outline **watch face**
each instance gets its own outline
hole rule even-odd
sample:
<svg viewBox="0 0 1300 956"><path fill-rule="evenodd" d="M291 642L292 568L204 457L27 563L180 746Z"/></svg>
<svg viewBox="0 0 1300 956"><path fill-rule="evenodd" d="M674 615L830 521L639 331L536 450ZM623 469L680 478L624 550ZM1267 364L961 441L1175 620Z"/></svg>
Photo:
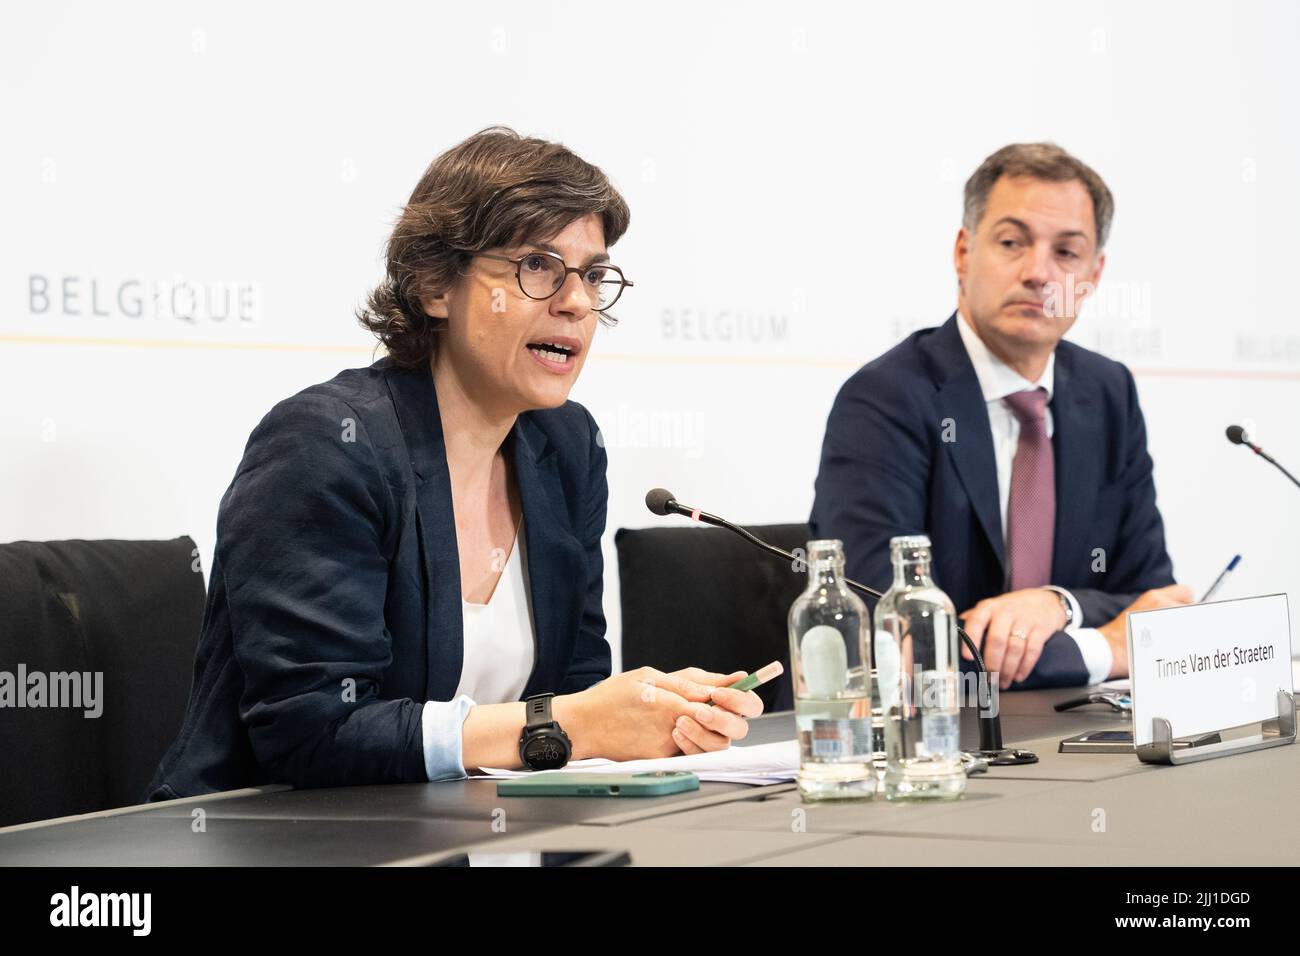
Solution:
<svg viewBox="0 0 1300 956"><path fill-rule="evenodd" d="M558 769L566 764L569 756L568 749L560 738L549 736L539 736L527 741L524 750L525 763L534 770Z"/></svg>

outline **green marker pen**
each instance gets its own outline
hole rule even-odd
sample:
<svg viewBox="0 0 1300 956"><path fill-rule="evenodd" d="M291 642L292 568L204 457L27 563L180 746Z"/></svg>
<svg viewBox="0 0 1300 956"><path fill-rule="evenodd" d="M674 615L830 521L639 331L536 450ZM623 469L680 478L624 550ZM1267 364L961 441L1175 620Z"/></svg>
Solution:
<svg viewBox="0 0 1300 956"><path fill-rule="evenodd" d="M782 664L778 661L774 661L736 682L728 687L740 691L750 691L781 675L784 669Z"/></svg>

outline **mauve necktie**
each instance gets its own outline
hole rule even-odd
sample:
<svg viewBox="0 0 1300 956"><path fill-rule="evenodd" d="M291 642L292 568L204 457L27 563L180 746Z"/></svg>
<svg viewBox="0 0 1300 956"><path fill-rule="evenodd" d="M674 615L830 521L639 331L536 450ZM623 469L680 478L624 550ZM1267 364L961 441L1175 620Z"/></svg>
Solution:
<svg viewBox="0 0 1300 956"><path fill-rule="evenodd" d="M1008 509L1008 553L1011 591L1050 584L1054 536L1055 506L1055 483L1053 446L1047 435L1045 417L1047 394L1043 387L1006 396L1005 402L1021 424L1012 470Z"/></svg>

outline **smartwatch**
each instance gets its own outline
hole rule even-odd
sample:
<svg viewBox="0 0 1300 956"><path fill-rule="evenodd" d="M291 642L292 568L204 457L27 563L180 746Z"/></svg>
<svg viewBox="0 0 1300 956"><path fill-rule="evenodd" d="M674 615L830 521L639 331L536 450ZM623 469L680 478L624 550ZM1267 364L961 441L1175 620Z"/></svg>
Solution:
<svg viewBox="0 0 1300 956"><path fill-rule="evenodd" d="M552 693L545 693L526 698L526 723L520 738L520 758L524 766L533 771L558 769L566 765L572 753L571 742L558 723L553 720L551 711Z"/></svg>

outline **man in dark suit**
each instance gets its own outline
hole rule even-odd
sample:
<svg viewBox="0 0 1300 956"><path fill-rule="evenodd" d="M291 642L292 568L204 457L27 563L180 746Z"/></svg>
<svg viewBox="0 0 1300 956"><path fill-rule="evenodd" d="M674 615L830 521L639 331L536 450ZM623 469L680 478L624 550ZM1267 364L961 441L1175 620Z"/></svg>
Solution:
<svg viewBox="0 0 1300 956"><path fill-rule="evenodd" d="M966 184L963 223L955 242L958 309L942 326L917 332L852 376L840 390L828 419L811 518L814 535L844 540L849 575L884 590L891 581L889 539L923 531L933 540L933 578L950 595L1001 688L1083 685L1127 675L1125 616L1128 611L1191 602L1189 589L1175 584L1155 495L1143 417L1132 375L1124 365L1062 340L1102 273L1114 200L1095 171L1054 144L1009 145L988 157Z"/></svg>

